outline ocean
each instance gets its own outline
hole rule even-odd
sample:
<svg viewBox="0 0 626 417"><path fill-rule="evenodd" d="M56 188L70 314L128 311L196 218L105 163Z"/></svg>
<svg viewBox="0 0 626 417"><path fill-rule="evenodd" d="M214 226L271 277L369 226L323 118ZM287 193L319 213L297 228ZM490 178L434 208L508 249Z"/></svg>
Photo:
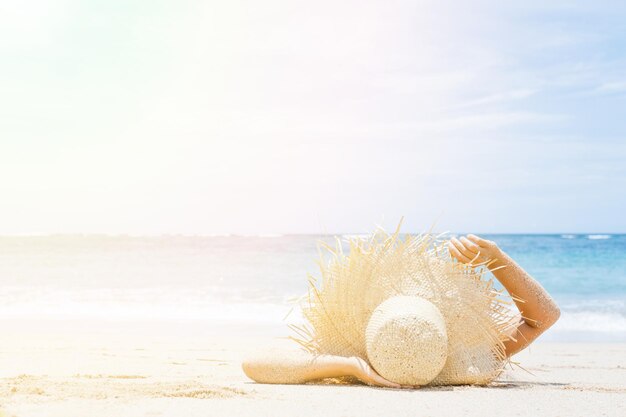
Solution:
<svg viewBox="0 0 626 417"><path fill-rule="evenodd" d="M292 312L292 300L307 291L307 273L317 277L318 240L332 240L329 236L303 235L235 236L162 236L154 237L87 235L53 235L49 236L0 236L0 319L13 320L27 319L180 320L211 324L246 323L253 325L272 325L299 320L297 310ZM495 241L546 288L558 302L562 311L561 320L540 340L557 341L626 341L626 235L606 234L566 234L562 235L482 235Z"/></svg>

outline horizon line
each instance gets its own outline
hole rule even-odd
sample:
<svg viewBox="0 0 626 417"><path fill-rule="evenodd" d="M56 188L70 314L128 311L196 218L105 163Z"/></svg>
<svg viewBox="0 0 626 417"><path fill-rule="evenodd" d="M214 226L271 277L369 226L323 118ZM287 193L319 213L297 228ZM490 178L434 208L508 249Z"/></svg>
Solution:
<svg viewBox="0 0 626 417"><path fill-rule="evenodd" d="M299 233L260 233L256 234L240 233L201 233L197 234L185 233L148 233L144 234L130 233L81 232L55 232L53 233L0 233L0 238L35 237L116 237L142 238L147 237L153 238L164 237L205 238L236 237L241 238L275 238L295 236L370 236L372 232L354 232L320 233L305 232ZM452 235L462 235L473 234L487 236L487 235L536 236L611 236L626 235L626 232L458 232L446 231L444 232L432 232L429 234ZM402 232L403 235L411 235L428 234L428 232L412 232Z"/></svg>

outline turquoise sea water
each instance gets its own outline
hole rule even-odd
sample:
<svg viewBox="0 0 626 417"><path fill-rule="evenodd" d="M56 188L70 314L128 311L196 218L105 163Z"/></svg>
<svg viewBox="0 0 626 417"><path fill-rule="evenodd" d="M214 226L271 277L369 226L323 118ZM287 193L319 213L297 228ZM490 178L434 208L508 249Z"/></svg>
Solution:
<svg viewBox="0 0 626 417"><path fill-rule="evenodd" d="M566 234L559 235L484 235L495 241L549 291L557 301L562 311L562 317L553 330L544 335L542 339L553 340L626 340L626 235L592 234L578 235Z"/></svg>
<svg viewBox="0 0 626 417"><path fill-rule="evenodd" d="M68 319L155 320L171 319L218 323L231 322L280 324L291 306L287 301L306 292L306 273L316 275L317 243L321 236L305 235L265 236L174 237L88 236L46 236L0 237L0 318L16 320L38 318ZM626 340L626 235L483 235L495 241L544 286L560 304L563 314L556 326L543 336L543 340ZM290 315L290 320L298 320L297 313Z"/></svg>

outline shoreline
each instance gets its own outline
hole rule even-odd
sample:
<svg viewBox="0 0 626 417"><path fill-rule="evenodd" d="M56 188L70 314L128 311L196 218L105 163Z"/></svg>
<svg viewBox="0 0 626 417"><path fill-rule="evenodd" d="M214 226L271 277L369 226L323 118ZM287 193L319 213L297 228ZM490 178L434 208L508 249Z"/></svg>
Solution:
<svg viewBox="0 0 626 417"><path fill-rule="evenodd" d="M324 383L297 385L267 385L254 383L245 376L240 365L243 358L259 350L271 349L279 355L281 350L294 347L294 342L285 339L286 329L281 326L242 326L154 321L150 322L60 321L41 320L32 322L0 320L4 343L0 347L0 408L2 417L135 416L214 416L273 417L301 415L326 416L360 415L367 417L386 415L411 416L415 414L481 416L502 413L524 416L549 415L585 416L594 415L618 416L625 413L620 401L626 392L626 343L557 343L540 340L513 358L521 367L508 367L498 379L488 387L457 386L400 390L376 388L360 385L331 385Z"/></svg>
<svg viewBox="0 0 626 417"><path fill-rule="evenodd" d="M301 323L301 320L291 320L283 322L263 321L252 322L239 319L234 319L229 321L221 320L178 318L165 319L161 318L149 319L143 318L121 319L117 317L106 319L98 317L92 317L81 319L72 317L20 318L0 318L0 329L20 335L19 338L28 339L34 331L47 333L53 340L55 334L64 334L68 341L72 335L76 336L76 330L87 331L93 330L94 326L98 327L98 334L114 334L125 331L128 336L143 332L146 336L153 337L158 333L158 329L165 328L180 338L188 336L197 337L198 333L210 336L226 333L231 336L264 338L273 337L286 337L295 334L288 329L288 323ZM601 330L597 331L584 330L580 331L558 328L559 322L555 326L542 335L535 343L548 343L565 344L570 343L615 344L626 343L626 332Z"/></svg>

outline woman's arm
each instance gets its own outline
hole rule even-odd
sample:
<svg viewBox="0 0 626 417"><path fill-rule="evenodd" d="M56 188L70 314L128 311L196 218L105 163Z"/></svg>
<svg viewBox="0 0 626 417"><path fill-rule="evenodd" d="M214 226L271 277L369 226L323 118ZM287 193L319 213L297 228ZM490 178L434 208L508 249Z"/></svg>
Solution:
<svg viewBox="0 0 626 417"><path fill-rule="evenodd" d="M245 360L241 366L248 377L259 383L282 384L297 384L319 379L346 376L353 376L370 385L400 388L399 385L385 379L376 373L363 359L355 357L345 357L329 355L319 355L315 356L303 351L296 350L284 352L269 352L261 357Z"/></svg>
<svg viewBox="0 0 626 417"><path fill-rule="evenodd" d="M512 335L515 340L509 340L504 344L506 355L510 356L524 349L557 321L560 315L560 309L544 288L493 242L471 234L466 237L450 239L449 250L452 256L463 263L474 264L492 260L488 265L489 269L511 295L524 320Z"/></svg>

